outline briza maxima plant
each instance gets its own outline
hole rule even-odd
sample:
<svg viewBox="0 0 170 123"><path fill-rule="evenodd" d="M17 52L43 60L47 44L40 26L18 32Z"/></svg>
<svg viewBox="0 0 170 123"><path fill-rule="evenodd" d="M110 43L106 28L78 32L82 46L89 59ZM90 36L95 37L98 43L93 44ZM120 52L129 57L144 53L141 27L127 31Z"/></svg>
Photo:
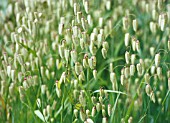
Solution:
<svg viewBox="0 0 170 123"><path fill-rule="evenodd" d="M146 0L86 0L1 0L0 5L0 121L10 123L14 122L57 123L115 123L160 122L166 123L170 121L170 54L170 4L169 0L154 0L150 1Z"/></svg>

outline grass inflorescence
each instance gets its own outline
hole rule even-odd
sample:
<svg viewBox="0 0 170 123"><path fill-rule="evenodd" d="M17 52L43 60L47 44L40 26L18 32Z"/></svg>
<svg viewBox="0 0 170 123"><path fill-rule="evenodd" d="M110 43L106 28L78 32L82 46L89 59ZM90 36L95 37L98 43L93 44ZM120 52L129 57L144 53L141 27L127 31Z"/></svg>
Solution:
<svg viewBox="0 0 170 123"><path fill-rule="evenodd" d="M170 2L166 0L68 0L3 0L0 3L0 82L0 122L19 123L39 123L43 122L48 123L136 123L158 123L156 122L166 123L170 122L170 38Z"/></svg>

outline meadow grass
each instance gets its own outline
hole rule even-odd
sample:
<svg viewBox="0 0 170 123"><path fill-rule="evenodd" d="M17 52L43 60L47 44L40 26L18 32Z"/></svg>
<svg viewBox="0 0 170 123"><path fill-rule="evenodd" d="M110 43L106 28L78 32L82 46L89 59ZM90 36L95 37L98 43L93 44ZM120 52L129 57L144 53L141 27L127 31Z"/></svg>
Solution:
<svg viewBox="0 0 170 123"><path fill-rule="evenodd" d="M0 97L0 123L43 123L119 123L170 123L170 59L170 0L66 0L1 0L0 3Z"/></svg>

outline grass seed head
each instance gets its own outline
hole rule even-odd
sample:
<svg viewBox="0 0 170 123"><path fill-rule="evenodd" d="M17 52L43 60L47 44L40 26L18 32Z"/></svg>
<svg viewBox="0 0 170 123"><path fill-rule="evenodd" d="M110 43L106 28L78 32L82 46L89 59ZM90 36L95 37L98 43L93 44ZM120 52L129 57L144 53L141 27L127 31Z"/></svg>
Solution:
<svg viewBox="0 0 170 123"><path fill-rule="evenodd" d="M102 104L98 103L97 102L96 107L97 112L99 112L101 109L101 105Z"/></svg>
<svg viewBox="0 0 170 123"><path fill-rule="evenodd" d="M103 117L102 119L102 123L108 123L108 121L106 117Z"/></svg>
<svg viewBox="0 0 170 123"><path fill-rule="evenodd" d="M130 76L134 76L136 70L135 65L130 65ZM122 79L123 79L123 78L122 77Z"/></svg>
<svg viewBox="0 0 170 123"><path fill-rule="evenodd" d="M86 117L86 115L84 111L83 110L82 108L80 111L80 119L83 121L85 121Z"/></svg>
<svg viewBox="0 0 170 123"><path fill-rule="evenodd" d="M95 116L96 112L96 108L95 105L92 109L92 114L91 114L93 118Z"/></svg>
<svg viewBox="0 0 170 123"><path fill-rule="evenodd" d="M127 33L126 32L124 42L126 47L129 46L130 40L130 35L131 34Z"/></svg>
<svg viewBox="0 0 170 123"><path fill-rule="evenodd" d="M136 33L138 27L138 23L137 19L134 19L133 22L132 26L133 24L133 29Z"/></svg>

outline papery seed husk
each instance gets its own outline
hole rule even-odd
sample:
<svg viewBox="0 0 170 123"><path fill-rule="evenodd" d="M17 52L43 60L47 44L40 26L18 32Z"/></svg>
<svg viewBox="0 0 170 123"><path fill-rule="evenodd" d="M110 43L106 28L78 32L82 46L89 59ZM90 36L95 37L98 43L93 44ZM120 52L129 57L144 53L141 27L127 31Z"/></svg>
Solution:
<svg viewBox="0 0 170 123"><path fill-rule="evenodd" d="M128 78L130 73L130 71L129 67L126 67L125 70L125 74L124 72L125 78Z"/></svg>
<svg viewBox="0 0 170 123"><path fill-rule="evenodd" d="M90 110L87 109L86 112L86 116L89 117L90 115Z"/></svg>
<svg viewBox="0 0 170 123"><path fill-rule="evenodd" d="M137 69L139 76L142 75L142 66L139 62L137 65Z"/></svg>
<svg viewBox="0 0 170 123"><path fill-rule="evenodd" d="M107 10L110 10L111 8L111 4L112 6L111 0L107 0L106 2L106 6L105 4Z"/></svg>
<svg viewBox="0 0 170 123"><path fill-rule="evenodd" d="M145 88L146 93L149 97L150 96L152 89L150 85L148 83Z"/></svg>
<svg viewBox="0 0 170 123"><path fill-rule="evenodd" d="M107 50L104 48L102 48L102 55L105 60L107 56Z"/></svg>
<svg viewBox="0 0 170 123"><path fill-rule="evenodd" d="M75 109L74 109L73 113L74 111L74 115L77 119L78 115L78 111L79 110Z"/></svg>
<svg viewBox="0 0 170 123"><path fill-rule="evenodd" d="M105 117L106 116L106 112L105 109L102 109L102 116Z"/></svg>
<svg viewBox="0 0 170 123"><path fill-rule="evenodd" d="M99 102L102 104L103 103L103 99L101 95L99 98Z"/></svg>
<svg viewBox="0 0 170 123"><path fill-rule="evenodd" d="M93 25L93 21L91 15L87 15L87 21L91 28Z"/></svg>
<svg viewBox="0 0 170 123"><path fill-rule="evenodd" d="M46 89L46 85L41 85L41 93L44 94L45 94Z"/></svg>
<svg viewBox="0 0 170 123"><path fill-rule="evenodd" d="M156 54L155 57L155 66L158 67L160 63L160 58L161 60L160 55L161 54Z"/></svg>
<svg viewBox="0 0 170 123"><path fill-rule="evenodd" d="M113 71L111 74L110 72L110 79L112 83L115 83L116 81L116 75Z"/></svg>
<svg viewBox="0 0 170 123"><path fill-rule="evenodd" d="M82 109L80 111L80 119L83 121L85 121L86 117L86 115Z"/></svg>
<svg viewBox="0 0 170 123"><path fill-rule="evenodd" d="M153 90L150 95L151 100L155 103L155 96Z"/></svg>
<svg viewBox="0 0 170 123"><path fill-rule="evenodd" d="M130 117L129 116L128 123L132 123L133 119L134 118Z"/></svg>
<svg viewBox="0 0 170 123"><path fill-rule="evenodd" d="M102 118L102 123L108 123L107 118L105 117Z"/></svg>
<svg viewBox="0 0 170 123"><path fill-rule="evenodd" d="M111 106L112 105L108 104L108 115L111 116Z"/></svg>
<svg viewBox="0 0 170 123"><path fill-rule="evenodd" d="M61 96L61 88L60 90L57 86L56 88L56 92L59 99Z"/></svg>
<svg viewBox="0 0 170 123"><path fill-rule="evenodd" d="M100 17L99 20L99 27L103 28L102 27L104 22L102 21L104 21L102 17Z"/></svg>
<svg viewBox="0 0 170 123"><path fill-rule="evenodd" d="M140 49L140 43L138 39L136 42L136 49L139 53Z"/></svg>
<svg viewBox="0 0 170 123"><path fill-rule="evenodd" d="M130 54L127 50L125 53L125 58L126 64L129 64L130 62Z"/></svg>
<svg viewBox="0 0 170 123"><path fill-rule="evenodd" d="M101 109L101 105L102 104L98 103L97 102L96 107L97 112L99 112Z"/></svg>
<svg viewBox="0 0 170 123"><path fill-rule="evenodd" d="M90 13L89 12L89 3L90 2L86 1L85 0L84 7L86 14Z"/></svg>
<svg viewBox="0 0 170 123"><path fill-rule="evenodd" d="M93 118L95 116L96 112L96 108L95 105L92 109L92 114L91 114Z"/></svg>
<svg viewBox="0 0 170 123"><path fill-rule="evenodd" d="M120 78L121 84L122 85L123 85L125 80L124 74L123 76L122 74Z"/></svg>
<svg viewBox="0 0 170 123"><path fill-rule="evenodd" d="M52 114L52 110L50 106L51 105L47 105L46 109L47 111L48 116L51 116Z"/></svg>
<svg viewBox="0 0 170 123"><path fill-rule="evenodd" d="M157 69L157 74L160 79L162 76L162 69L163 68L159 67Z"/></svg>
<svg viewBox="0 0 170 123"><path fill-rule="evenodd" d="M78 76L83 70L82 65L78 62L76 62L75 65L75 71Z"/></svg>
<svg viewBox="0 0 170 123"><path fill-rule="evenodd" d="M71 53L71 58L74 63L77 61L77 52L74 50L72 50Z"/></svg>
<svg viewBox="0 0 170 123"><path fill-rule="evenodd" d="M137 55L133 54L131 56L131 64L134 65L135 64L136 56Z"/></svg>
<svg viewBox="0 0 170 123"><path fill-rule="evenodd" d="M130 65L130 75L133 76L134 76L136 68L135 69L135 65Z"/></svg>
<svg viewBox="0 0 170 123"><path fill-rule="evenodd" d="M133 38L132 41L132 43L131 43L133 51L136 51L136 42Z"/></svg>
<svg viewBox="0 0 170 123"><path fill-rule="evenodd" d="M107 50L108 52L109 46L108 42L104 41L102 44L103 48Z"/></svg>
<svg viewBox="0 0 170 123"><path fill-rule="evenodd" d="M150 79L150 76L147 72L144 77L145 78L145 82L148 83L149 83Z"/></svg>
<svg viewBox="0 0 170 123"><path fill-rule="evenodd" d="M127 17L123 17L123 21L122 19L123 25L123 29L126 30L127 30L129 25L128 24L128 18Z"/></svg>
<svg viewBox="0 0 170 123"><path fill-rule="evenodd" d="M94 123L92 119L88 118L87 119L87 123Z"/></svg>
<svg viewBox="0 0 170 123"><path fill-rule="evenodd" d="M126 32L124 41L126 48L129 44L130 40L130 35L131 34L127 33Z"/></svg>
<svg viewBox="0 0 170 123"><path fill-rule="evenodd" d="M135 18L133 21L133 29L136 33L138 26L138 22Z"/></svg>
<svg viewBox="0 0 170 123"><path fill-rule="evenodd" d="M93 70L93 76L96 81L97 78L97 70Z"/></svg>

